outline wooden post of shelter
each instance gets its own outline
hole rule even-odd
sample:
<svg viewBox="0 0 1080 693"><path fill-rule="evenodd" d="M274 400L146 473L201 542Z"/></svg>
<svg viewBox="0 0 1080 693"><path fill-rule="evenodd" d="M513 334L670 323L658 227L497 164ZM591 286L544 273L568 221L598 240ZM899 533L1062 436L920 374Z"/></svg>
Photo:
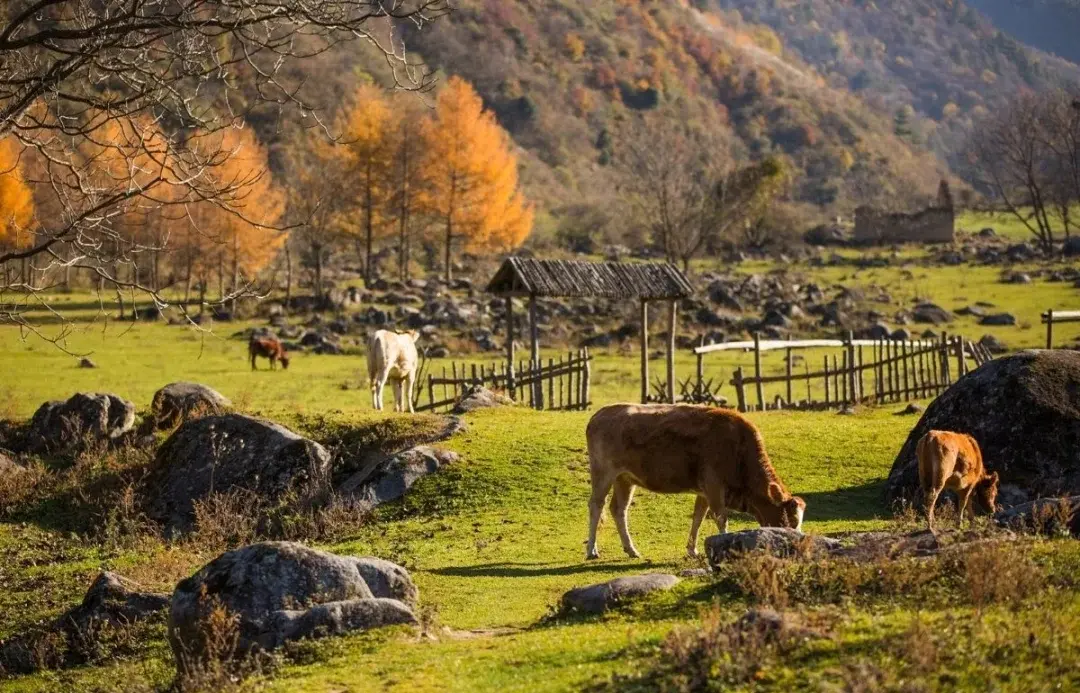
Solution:
<svg viewBox="0 0 1080 693"><path fill-rule="evenodd" d="M667 397L668 403L675 404L675 372L674 368L675 348L675 337L677 318L678 301L673 299L669 304L669 323L666 358L667 382Z"/></svg>
<svg viewBox="0 0 1080 693"><path fill-rule="evenodd" d="M640 367L641 375L641 402L645 404L648 400L649 374L648 333L649 328L648 317L648 302L645 300L641 300L641 356L640 354L641 361Z"/></svg>
<svg viewBox="0 0 1080 693"><path fill-rule="evenodd" d="M507 389L509 396L513 397L515 392L514 351L513 312L512 296L507 296L505 300L506 304L507 338L506 344L507 358L508 385Z"/></svg>
<svg viewBox="0 0 1080 693"><path fill-rule="evenodd" d="M790 406L793 404L792 379L792 365L793 353L791 348L786 348L786 363L785 367L786 377L786 389L787 405ZM790 342L790 335L788 339Z"/></svg>
<svg viewBox="0 0 1080 693"><path fill-rule="evenodd" d="M735 371L732 383L736 390L738 407L739 412L744 413L747 411L743 370L741 366Z"/></svg>
<svg viewBox="0 0 1080 693"><path fill-rule="evenodd" d="M699 402L703 401L704 395L703 368L703 354L699 353L696 356L696 372L695 395L695 400ZM699 346L705 346L705 336L701 335L699 339Z"/></svg>
<svg viewBox="0 0 1080 693"><path fill-rule="evenodd" d="M534 392L533 399L535 408L544 409L543 394L543 381L538 375L541 365L539 350L539 343L537 317L537 299L535 294L530 294L529 305L531 367L533 371L532 388Z"/></svg>

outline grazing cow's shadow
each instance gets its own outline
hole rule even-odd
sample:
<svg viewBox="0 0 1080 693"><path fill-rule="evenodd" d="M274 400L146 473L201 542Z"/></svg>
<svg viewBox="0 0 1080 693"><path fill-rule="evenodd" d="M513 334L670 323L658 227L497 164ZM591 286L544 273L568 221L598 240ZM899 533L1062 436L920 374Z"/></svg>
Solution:
<svg viewBox="0 0 1080 693"><path fill-rule="evenodd" d="M887 517L891 514L884 500L885 477L856 486L847 487L825 492L798 493L807 503L806 519L816 521L845 520L870 520L881 517Z"/></svg>
<svg viewBox="0 0 1080 693"><path fill-rule="evenodd" d="M488 563L471 566L456 566L433 569L427 572L443 576L466 577L531 577L573 575L601 572L607 573L618 572L633 572L640 573L644 569L658 564L648 560L602 561L585 562L583 559L580 563L565 565L540 562L535 563L507 562Z"/></svg>

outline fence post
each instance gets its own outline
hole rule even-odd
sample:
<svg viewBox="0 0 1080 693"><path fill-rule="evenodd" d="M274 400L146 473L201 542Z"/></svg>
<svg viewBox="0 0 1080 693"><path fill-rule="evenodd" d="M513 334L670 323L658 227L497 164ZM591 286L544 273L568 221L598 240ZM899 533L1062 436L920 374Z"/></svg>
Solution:
<svg viewBox="0 0 1080 693"><path fill-rule="evenodd" d="M939 348L939 358L942 364L943 385L947 386L952 384L951 371L949 363L948 352L949 337L946 332L942 332Z"/></svg>
<svg viewBox="0 0 1080 693"><path fill-rule="evenodd" d="M703 354L699 353L696 356L696 375L695 396L695 400L699 402L703 401L704 392L703 391L704 386L703 379ZM699 347L703 347L705 344L705 336L701 334L699 341Z"/></svg>
<svg viewBox="0 0 1080 693"><path fill-rule="evenodd" d="M958 363L958 378L966 374L966 364L964 339L962 335L955 338L957 359Z"/></svg>
<svg viewBox="0 0 1080 693"><path fill-rule="evenodd" d="M756 395L759 409L764 411L765 407L761 369L761 362L760 339L759 333L755 332L753 337L754 341L754 372L756 384Z"/></svg>
<svg viewBox="0 0 1080 693"><path fill-rule="evenodd" d="M903 400L907 401L911 399L911 382L909 379L909 359L911 350L907 341L901 343L901 353L903 377Z"/></svg>
<svg viewBox="0 0 1080 693"><path fill-rule="evenodd" d="M674 368L675 348L675 336L677 325L677 319L678 301L673 299L669 303L669 325L667 345L667 395L668 403L675 404L675 372Z"/></svg>
<svg viewBox="0 0 1080 693"><path fill-rule="evenodd" d="M1045 317L1047 326L1046 337L1046 349L1052 349L1053 327L1053 309L1048 309L1044 317Z"/></svg>
<svg viewBox="0 0 1080 693"><path fill-rule="evenodd" d="M786 395L787 399L786 400L789 407L791 406L793 401L792 384L792 363L793 353L791 348L786 348ZM790 335L788 339L790 342Z"/></svg>
<svg viewBox="0 0 1080 693"><path fill-rule="evenodd" d="M744 380L742 367L740 366L735 371L733 379L733 385L735 386L737 397L738 409L741 413L745 413L747 411L746 402Z"/></svg>
<svg viewBox="0 0 1080 693"><path fill-rule="evenodd" d="M429 404L435 404L434 385L434 379L433 374L429 373L428 376L428 384Z"/></svg>
<svg viewBox="0 0 1080 693"><path fill-rule="evenodd" d="M826 354L824 357L824 377L825 399L825 406L830 407L830 383L829 362L829 358Z"/></svg>
<svg viewBox="0 0 1080 693"><path fill-rule="evenodd" d="M649 379L648 328L648 302L642 299L641 304L641 338L640 342L641 354L641 361L640 365L641 375L641 402L645 404L648 400Z"/></svg>
<svg viewBox="0 0 1080 693"><path fill-rule="evenodd" d="M864 356L863 346L861 344L858 348L858 400L865 400Z"/></svg>
<svg viewBox="0 0 1080 693"><path fill-rule="evenodd" d="M590 403L590 383L591 377L590 358L587 347L583 351L583 391L582 410L587 409Z"/></svg>
<svg viewBox="0 0 1080 693"><path fill-rule="evenodd" d="M848 376L850 364L848 357L848 352L845 350L842 355L841 360L841 366L840 389L841 395L839 399L841 403L846 403L850 401L849 392L849 380Z"/></svg>

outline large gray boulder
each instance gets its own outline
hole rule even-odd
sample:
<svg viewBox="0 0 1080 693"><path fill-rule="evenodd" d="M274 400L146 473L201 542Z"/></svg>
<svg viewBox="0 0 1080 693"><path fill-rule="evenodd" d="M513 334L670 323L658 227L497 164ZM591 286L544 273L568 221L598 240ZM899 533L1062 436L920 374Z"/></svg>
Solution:
<svg viewBox="0 0 1080 693"><path fill-rule="evenodd" d="M584 613L597 614L619 605L655 592L670 590L679 582L679 578L669 574L645 574L641 575L617 578L606 582L573 589L565 593L562 599L564 608Z"/></svg>
<svg viewBox="0 0 1080 693"><path fill-rule="evenodd" d="M823 554L838 550L841 545L838 540L814 535L806 535L794 528L768 527L752 529L715 535L705 538L705 547L708 563L715 568L725 561L737 558L749 553L762 552L779 557L792 557L805 554Z"/></svg>
<svg viewBox="0 0 1080 693"><path fill-rule="evenodd" d="M67 666L81 663L94 655L99 643L99 635L108 628L121 628L163 614L169 608L169 595L145 592L135 583L114 573L102 571L94 581L79 605L70 609L42 630L22 634L9 639L0 644L0 671L20 674L31 673L43 665L56 666Z"/></svg>
<svg viewBox="0 0 1080 693"><path fill-rule="evenodd" d="M135 418L135 404L116 395L105 393L77 393L66 401L50 401L41 405L32 417L27 435L27 451L33 454L79 452L91 447L116 441L133 429Z"/></svg>
<svg viewBox="0 0 1080 693"><path fill-rule="evenodd" d="M459 456L452 451L426 446L418 446L390 455L375 453L364 467L349 478L338 487L338 493L349 499L351 504L363 511L369 511L382 504L400 498L421 478L436 471L443 466L457 461Z"/></svg>
<svg viewBox="0 0 1080 693"><path fill-rule="evenodd" d="M918 323L937 325L951 323L954 318L950 312L933 303L920 303L915 308L912 314L914 321Z"/></svg>
<svg viewBox="0 0 1080 693"><path fill-rule="evenodd" d="M208 654L204 621L213 609L222 607L237 619L238 638L235 651L215 655L240 656L258 650L271 651L290 640L398 624L416 624L417 620L409 605L397 597L408 592L415 598L415 588L404 569L394 565L392 572L408 582L411 591L391 583L382 571L369 583L374 567L386 562L335 555L290 542L264 542L226 552L177 585L170 609L168 635L179 669L184 670Z"/></svg>
<svg viewBox="0 0 1080 693"><path fill-rule="evenodd" d="M231 406L231 402L215 390L204 385L182 381L168 384L156 392L152 400L150 422L154 430L162 430L172 428L188 420L210 415L218 415L226 413Z"/></svg>
<svg viewBox="0 0 1080 693"><path fill-rule="evenodd" d="M194 419L183 424L159 447L149 483L151 498L151 516L165 523L169 531L186 530L194 517L194 502L206 498L212 493L225 493L240 490L249 491L264 502L273 503L292 490L300 501L314 497L329 485L332 456L318 443L307 439L273 422L238 414L227 414Z"/></svg>
<svg viewBox="0 0 1080 693"><path fill-rule="evenodd" d="M1002 485L1016 486L1028 499L1080 494L1080 353L1062 350L1029 350L990 361L961 378L931 404L909 435L894 462L886 484L886 500L892 503L918 501L919 491L916 451L918 440L930 430L937 429L971 434L979 443L988 470L999 472Z"/></svg>

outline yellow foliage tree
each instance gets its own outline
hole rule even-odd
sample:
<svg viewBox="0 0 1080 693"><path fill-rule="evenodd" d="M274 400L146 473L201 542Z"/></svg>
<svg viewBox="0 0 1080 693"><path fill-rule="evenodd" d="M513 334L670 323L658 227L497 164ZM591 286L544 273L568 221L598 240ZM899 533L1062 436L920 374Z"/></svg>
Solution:
<svg viewBox="0 0 1080 693"><path fill-rule="evenodd" d="M490 112L483 109L482 101L469 83L457 77L452 77L437 98L434 115L422 124L423 159L422 174L425 181L422 198L425 210L439 221L444 230L446 280L452 279L452 250L455 239L463 238L468 248L474 251L509 250L523 242L531 231L535 211L518 189L517 157L511 150L509 138Z"/></svg>
<svg viewBox="0 0 1080 693"><path fill-rule="evenodd" d="M23 177L20 164L18 144L10 138L0 139L0 249L22 249L32 244L33 237L30 227L34 209L31 189Z"/></svg>
<svg viewBox="0 0 1080 693"><path fill-rule="evenodd" d="M343 127L344 137L347 144L347 164L350 177L358 182L357 193L363 214L363 226L359 229L358 238L363 238L365 245L365 282L370 283L373 278L373 239L385 223L381 210L385 209L392 187L389 183L392 177L393 158L390 110L385 92L374 85L362 85L355 94L351 106L345 113Z"/></svg>

